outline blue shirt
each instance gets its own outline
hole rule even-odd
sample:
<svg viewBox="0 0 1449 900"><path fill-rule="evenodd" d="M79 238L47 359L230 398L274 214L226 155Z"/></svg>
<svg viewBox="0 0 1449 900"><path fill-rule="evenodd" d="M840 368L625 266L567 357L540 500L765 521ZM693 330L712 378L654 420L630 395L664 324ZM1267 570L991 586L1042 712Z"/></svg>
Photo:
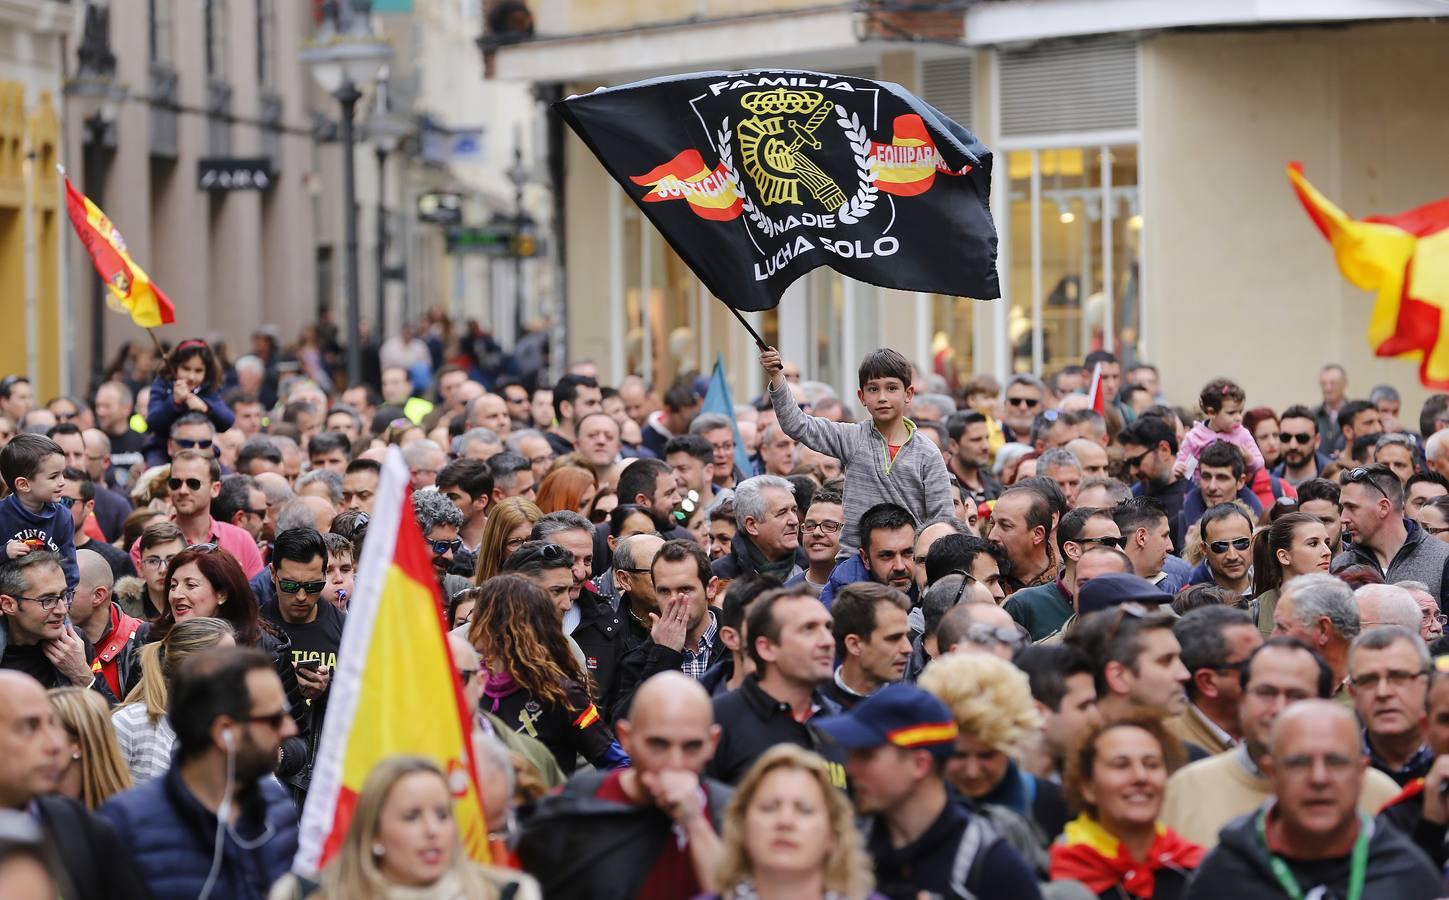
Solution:
<svg viewBox="0 0 1449 900"><path fill-rule="evenodd" d="M0 501L0 537L6 545L13 540L19 540L33 543L38 542L44 545L44 549L59 554L69 589L75 589L78 583L78 572L74 539L74 521L69 510L55 502L46 502L38 513L33 513L24 507L17 495L13 494Z"/></svg>

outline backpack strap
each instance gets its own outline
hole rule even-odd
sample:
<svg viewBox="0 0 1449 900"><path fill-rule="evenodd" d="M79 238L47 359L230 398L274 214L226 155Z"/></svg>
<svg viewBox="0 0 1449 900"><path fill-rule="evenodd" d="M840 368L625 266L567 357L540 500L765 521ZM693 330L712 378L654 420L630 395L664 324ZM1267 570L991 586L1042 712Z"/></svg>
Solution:
<svg viewBox="0 0 1449 900"><path fill-rule="evenodd" d="M962 900L975 900L976 896L967 885L980 882L980 869L989 848L1002 839L1000 833L983 815L973 812L971 818L962 834L953 862L951 872L951 887Z"/></svg>

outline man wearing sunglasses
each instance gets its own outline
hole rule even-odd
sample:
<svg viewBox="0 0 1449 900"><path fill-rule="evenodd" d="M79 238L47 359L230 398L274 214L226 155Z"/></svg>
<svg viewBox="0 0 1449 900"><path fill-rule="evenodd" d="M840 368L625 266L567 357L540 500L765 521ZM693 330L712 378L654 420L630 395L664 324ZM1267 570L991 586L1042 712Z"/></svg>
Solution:
<svg viewBox="0 0 1449 900"><path fill-rule="evenodd" d="M182 449L172 458L170 478L167 483L174 512L173 521L181 530L187 545L215 544L230 553L241 566L249 580L266 570L256 542L248 532L236 526L214 519L210 514L210 504L220 491L220 465L211 450ZM130 548L131 560L137 571L141 570L140 538Z"/></svg>
<svg viewBox="0 0 1449 900"><path fill-rule="evenodd" d="M1272 473L1295 487L1307 480L1317 477L1333 462L1331 457L1320 449L1322 440L1318 427L1318 420L1307 406L1295 405L1286 409L1280 419L1278 436L1281 448L1282 460Z"/></svg>
<svg viewBox="0 0 1449 900"><path fill-rule="evenodd" d="M1263 640L1252 616L1244 609L1217 605L1192 610L1174 625L1174 633L1181 645L1181 659L1191 676L1186 686L1189 703L1185 714L1167 722L1168 728L1182 740L1197 745L1211 754L1226 753L1242 739L1239 708L1242 699L1241 674L1249 659Z"/></svg>
<svg viewBox="0 0 1449 900"><path fill-rule="evenodd" d="M1409 580L1426 583L1431 594L1443 601L1445 570L1449 568L1449 545L1427 534L1420 525L1404 517L1404 490L1399 480L1387 466L1376 464L1351 469L1343 474L1340 502L1345 533L1345 550L1334 559L1334 569L1357 564L1367 565L1388 583Z"/></svg>
<svg viewBox="0 0 1449 900"><path fill-rule="evenodd" d="M456 553L463 547L459 534L465 520L462 511L445 495L435 490L424 490L413 493L413 510L431 555L434 570L445 603L458 592L473 586L467 578L450 572Z"/></svg>
<svg viewBox="0 0 1449 900"><path fill-rule="evenodd" d="M288 636L299 686L304 696L313 701L325 693L335 668L345 617L333 604L320 602L325 587L328 552L323 536L314 528L295 528L280 532L273 543L269 584L275 598L259 607L261 615ZM320 721L314 716L312 733L320 735Z"/></svg>
<svg viewBox="0 0 1449 900"><path fill-rule="evenodd" d="M172 425L167 443L167 458L174 459L181 450L198 449L209 453L213 451L215 428L204 413L189 413L175 421Z"/></svg>
<svg viewBox="0 0 1449 900"><path fill-rule="evenodd" d="M1035 376L1027 374L1018 374L1010 378L1005 389L1004 421L1014 436L1007 439L1025 441L1029 437L1035 415L1042 410L1046 392L1045 385Z"/></svg>
<svg viewBox="0 0 1449 900"><path fill-rule="evenodd" d="M1213 583L1223 589L1245 597L1252 593L1252 522L1237 504L1225 503L1210 508L1198 521L1197 526L1205 557L1191 572L1189 585Z"/></svg>
<svg viewBox="0 0 1449 900"><path fill-rule="evenodd" d="M1079 508L1064 515L1055 533L1056 545L1065 567L1053 582L1021 589L1006 599L1005 609L1015 621L1028 630L1034 642L1060 631L1075 612L1074 599L1078 589L1077 564L1087 549L1096 545L1120 549L1121 533L1110 511L1105 509Z"/></svg>

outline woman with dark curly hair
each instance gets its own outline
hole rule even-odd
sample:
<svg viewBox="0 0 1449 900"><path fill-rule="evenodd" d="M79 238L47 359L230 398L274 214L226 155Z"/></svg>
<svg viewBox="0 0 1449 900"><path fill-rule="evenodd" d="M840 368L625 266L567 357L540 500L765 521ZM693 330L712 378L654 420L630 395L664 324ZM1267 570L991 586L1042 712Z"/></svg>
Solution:
<svg viewBox="0 0 1449 900"><path fill-rule="evenodd" d="M476 590L477 600L468 637L482 659L481 676L485 678L481 706L516 730L534 736L546 746L566 775L573 774L579 755L599 769L622 767L629 763L588 694L588 676L571 651L554 608L543 590L521 576L504 574L489 579Z"/></svg>
<svg viewBox="0 0 1449 900"><path fill-rule="evenodd" d="M1076 880L1103 900L1176 900L1183 895L1186 881L1202 860L1205 850L1178 835L1159 820L1168 776L1187 760L1182 744L1167 731L1159 714L1139 708L1089 727L1075 743L1065 759L1064 789L1080 815L1066 826L1063 836L1051 849L1051 881Z"/></svg>

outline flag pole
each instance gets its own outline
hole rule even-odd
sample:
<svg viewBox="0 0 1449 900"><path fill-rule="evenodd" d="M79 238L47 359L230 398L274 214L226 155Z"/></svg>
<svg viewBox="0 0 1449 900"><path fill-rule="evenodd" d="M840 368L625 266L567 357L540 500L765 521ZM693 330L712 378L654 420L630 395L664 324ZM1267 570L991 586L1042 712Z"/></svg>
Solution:
<svg viewBox="0 0 1449 900"><path fill-rule="evenodd" d="M166 354L158 338L155 333L153 328L147 327L145 331L151 339L159 360L164 361Z"/></svg>
<svg viewBox="0 0 1449 900"><path fill-rule="evenodd" d="M725 304L732 314L747 331L751 336L761 351L768 349L768 345L758 333L740 313L736 308L729 304Z"/></svg>

